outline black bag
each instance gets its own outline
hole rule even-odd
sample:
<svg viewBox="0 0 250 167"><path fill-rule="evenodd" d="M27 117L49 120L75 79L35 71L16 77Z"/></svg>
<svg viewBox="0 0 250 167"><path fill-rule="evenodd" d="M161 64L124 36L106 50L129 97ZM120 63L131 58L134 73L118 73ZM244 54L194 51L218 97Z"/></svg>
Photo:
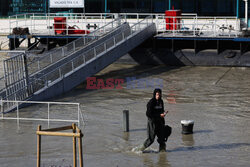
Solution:
<svg viewBox="0 0 250 167"><path fill-rule="evenodd" d="M167 141L169 136L170 136L172 132L172 128L170 126L166 125L164 127L164 141L166 142Z"/></svg>

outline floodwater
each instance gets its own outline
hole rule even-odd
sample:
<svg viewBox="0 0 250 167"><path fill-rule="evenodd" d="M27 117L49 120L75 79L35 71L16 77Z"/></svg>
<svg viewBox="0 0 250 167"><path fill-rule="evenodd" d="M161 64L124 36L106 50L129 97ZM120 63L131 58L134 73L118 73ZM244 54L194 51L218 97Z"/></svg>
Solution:
<svg viewBox="0 0 250 167"><path fill-rule="evenodd" d="M80 85L69 93L52 100L56 101L79 102L84 115L85 125L82 129L84 133L83 142L84 167L178 167L182 166L189 167L215 167L222 166L233 167L237 166L248 167L250 163L250 91L250 68L242 67L179 67L153 66L142 66L113 64L96 75L97 79L126 79L126 77L134 77L143 79L147 82L157 79L162 82L163 96L165 107L169 112L165 119L167 124L172 127L172 134L167 141L167 153L158 153L158 146L157 141L143 153L131 152L133 148L143 143L146 138L146 129L147 119L145 114L147 101L152 97L153 87L148 86L140 89L128 89L128 83L122 84L123 89L106 89L86 90L86 83ZM0 120L0 167L31 166L36 166L36 137L35 132L38 124L42 124L42 128L47 128L47 123L21 121L18 129L16 121ZM72 139L61 137L46 137L42 136L42 167L67 167L72 166ZM190 135L181 135L180 120L194 120L194 133ZM122 121L122 112L125 108L130 111L130 132L123 132ZM42 106L31 106L25 109L24 115L46 115L46 106L42 113ZM71 110L66 108L56 108L55 114ZM69 125L69 123L53 124L49 126L56 126Z"/></svg>

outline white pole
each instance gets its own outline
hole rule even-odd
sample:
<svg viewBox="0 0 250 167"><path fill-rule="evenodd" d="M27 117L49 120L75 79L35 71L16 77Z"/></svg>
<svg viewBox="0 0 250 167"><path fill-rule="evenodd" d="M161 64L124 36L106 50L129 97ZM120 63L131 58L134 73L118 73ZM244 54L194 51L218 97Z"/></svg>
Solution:
<svg viewBox="0 0 250 167"><path fill-rule="evenodd" d="M3 120L4 116L3 105L2 96L1 99L1 106L2 118Z"/></svg>
<svg viewBox="0 0 250 167"><path fill-rule="evenodd" d="M245 2L245 22L248 29L248 0L244 0Z"/></svg>
<svg viewBox="0 0 250 167"><path fill-rule="evenodd" d="M50 103L48 103L48 129L50 126L50 121L49 123L50 117Z"/></svg>
<svg viewBox="0 0 250 167"><path fill-rule="evenodd" d="M80 104L77 105L78 109L78 126L80 127L81 126L80 121Z"/></svg>

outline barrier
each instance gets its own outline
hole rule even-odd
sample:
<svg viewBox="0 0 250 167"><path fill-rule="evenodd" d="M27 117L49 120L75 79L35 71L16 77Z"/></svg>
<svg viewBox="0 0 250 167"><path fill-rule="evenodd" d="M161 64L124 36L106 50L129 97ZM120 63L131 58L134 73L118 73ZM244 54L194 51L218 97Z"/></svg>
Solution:
<svg viewBox="0 0 250 167"><path fill-rule="evenodd" d="M42 135L47 136L58 136L69 137L73 137L73 167L77 167L77 161L76 142L76 138L78 138L79 156L79 161L80 167L83 167L83 160L82 143L82 139L83 135L80 129L74 124L71 125L73 126L67 126L55 128L48 129L42 130L41 125L38 125L36 133L37 135L37 167L41 167L41 137ZM62 133L64 132L59 132L57 131L69 130L72 129L72 133L66 133L68 132Z"/></svg>

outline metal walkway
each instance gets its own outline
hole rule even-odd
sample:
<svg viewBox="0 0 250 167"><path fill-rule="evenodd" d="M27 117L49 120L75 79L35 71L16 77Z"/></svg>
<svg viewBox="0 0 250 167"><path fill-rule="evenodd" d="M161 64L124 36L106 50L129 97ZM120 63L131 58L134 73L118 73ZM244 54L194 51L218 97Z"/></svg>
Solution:
<svg viewBox="0 0 250 167"><path fill-rule="evenodd" d="M35 101L47 99L66 92L70 90L84 81L89 77L97 73L118 59L156 33L156 27L151 16L150 16L132 25L126 22L126 19L117 19L109 23L95 31L64 46L57 49L53 52L38 58L34 58L31 63L27 63L27 54L21 54L4 61L5 75L4 73L5 88L1 90L0 95L4 100L35 100ZM4 113L16 108L16 103L12 104L8 103L8 106L4 106ZM111 29L106 30L106 27L112 25Z"/></svg>

